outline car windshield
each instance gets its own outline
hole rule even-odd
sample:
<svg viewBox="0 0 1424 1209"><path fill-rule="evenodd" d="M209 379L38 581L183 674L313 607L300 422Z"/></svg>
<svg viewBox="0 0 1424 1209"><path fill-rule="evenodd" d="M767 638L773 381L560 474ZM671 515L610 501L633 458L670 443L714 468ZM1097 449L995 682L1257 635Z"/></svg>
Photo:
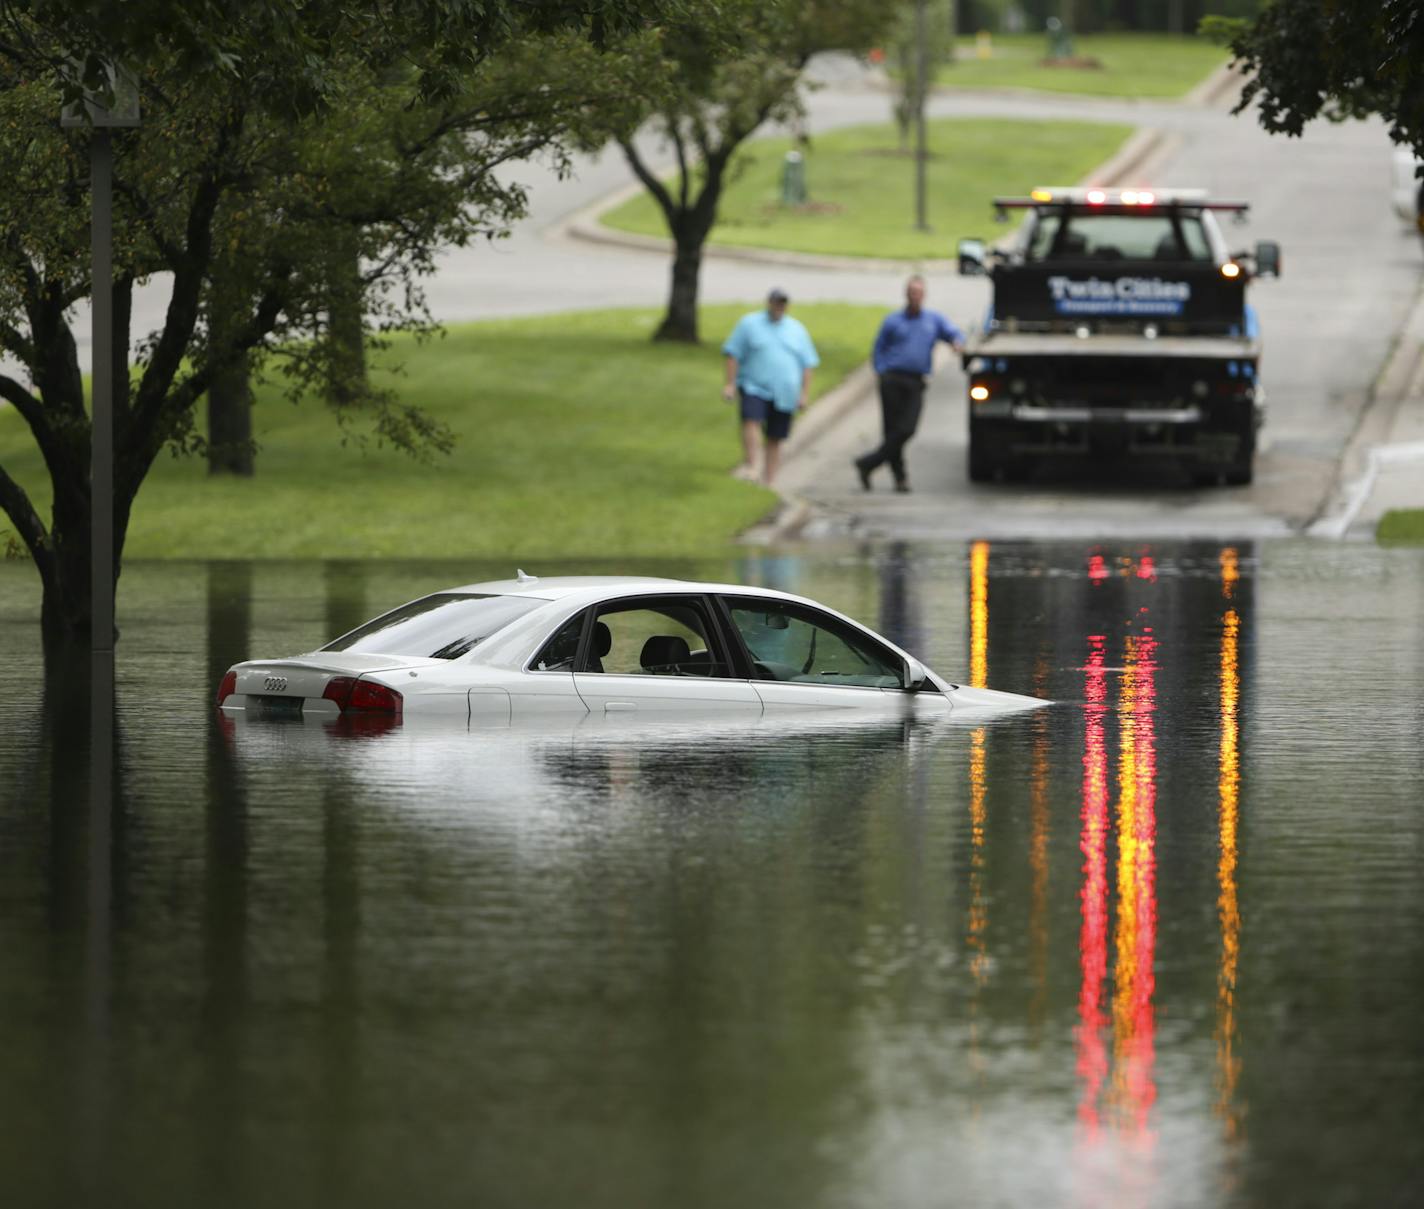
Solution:
<svg viewBox="0 0 1424 1209"><path fill-rule="evenodd" d="M1210 247L1200 216L1159 214L1122 215L1049 212L1041 215L1035 227L1027 253L1028 261L1079 260L1155 260L1175 262L1211 261Z"/></svg>
<svg viewBox="0 0 1424 1209"><path fill-rule="evenodd" d="M548 602L538 599L516 596L451 593L440 593L416 600L363 625L323 647L323 651L339 651L454 659L466 654L486 638L518 618Z"/></svg>

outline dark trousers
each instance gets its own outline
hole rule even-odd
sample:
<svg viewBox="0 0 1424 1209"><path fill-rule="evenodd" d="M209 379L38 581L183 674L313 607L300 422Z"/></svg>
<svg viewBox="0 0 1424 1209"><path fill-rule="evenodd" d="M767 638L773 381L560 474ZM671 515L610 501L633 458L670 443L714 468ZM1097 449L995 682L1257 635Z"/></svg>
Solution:
<svg viewBox="0 0 1424 1209"><path fill-rule="evenodd" d="M879 376L878 380L883 422L883 440L880 447L857 460L866 474L883 464L888 463L897 483L904 484L907 480L903 457L904 447L916 431L922 410L925 379L919 375L892 371Z"/></svg>

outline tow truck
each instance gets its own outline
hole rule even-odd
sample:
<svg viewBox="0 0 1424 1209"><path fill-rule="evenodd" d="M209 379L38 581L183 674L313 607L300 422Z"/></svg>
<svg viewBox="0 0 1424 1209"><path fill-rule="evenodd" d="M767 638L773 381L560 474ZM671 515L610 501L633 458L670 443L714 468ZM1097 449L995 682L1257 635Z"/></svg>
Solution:
<svg viewBox="0 0 1424 1209"><path fill-rule="evenodd" d="M980 238L959 241L959 273L991 277L992 307L963 352L969 395L968 476L975 482L1021 477L1039 461L1091 457L1103 462L1150 459L1179 466L1197 483L1249 484L1266 399L1259 379L1260 331L1245 291L1252 278L1280 276L1280 245L1260 240L1251 251L1231 252L1215 216L1225 212L1244 222L1250 203L1209 199L1207 191L1039 187L1025 197L999 197L992 202L1001 222L1016 210L1028 213L1016 235L990 249Z"/></svg>

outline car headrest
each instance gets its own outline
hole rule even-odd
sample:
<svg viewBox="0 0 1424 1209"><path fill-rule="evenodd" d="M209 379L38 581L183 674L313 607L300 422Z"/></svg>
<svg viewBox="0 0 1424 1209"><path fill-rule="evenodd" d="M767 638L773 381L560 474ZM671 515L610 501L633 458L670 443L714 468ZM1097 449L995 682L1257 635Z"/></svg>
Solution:
<svg viewBox="0 0 1424 1209"><path fill-rule="evenodd" d="M605 623L600 621L595 623L592 636L594 655L600 659L608 655L612 644L611 631Z"/></svg>
<svg viewBox="0 0 1424 1209"><path fill-rule="evenodd" d="M646 670L661 668L688 662L690 658L690 649L685 639L679 636L654 635L647 639L640 654L640 664Z"/></svg>

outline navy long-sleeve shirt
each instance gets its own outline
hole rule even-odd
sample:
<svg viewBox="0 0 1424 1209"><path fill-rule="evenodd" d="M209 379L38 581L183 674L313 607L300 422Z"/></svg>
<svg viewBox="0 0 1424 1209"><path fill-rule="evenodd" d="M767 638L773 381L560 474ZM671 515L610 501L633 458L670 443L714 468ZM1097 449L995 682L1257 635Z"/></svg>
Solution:
<svg viewBox="0 0 1424 1209"><path fill-rule="evenodd" d="M931 373L934 345L940 340L957 345L963 342L964 334L939 312L923 308L913 317L904 309L887 315L881 326L873 348L872 362L875 373L902 372L927 376Z"/></svg>

